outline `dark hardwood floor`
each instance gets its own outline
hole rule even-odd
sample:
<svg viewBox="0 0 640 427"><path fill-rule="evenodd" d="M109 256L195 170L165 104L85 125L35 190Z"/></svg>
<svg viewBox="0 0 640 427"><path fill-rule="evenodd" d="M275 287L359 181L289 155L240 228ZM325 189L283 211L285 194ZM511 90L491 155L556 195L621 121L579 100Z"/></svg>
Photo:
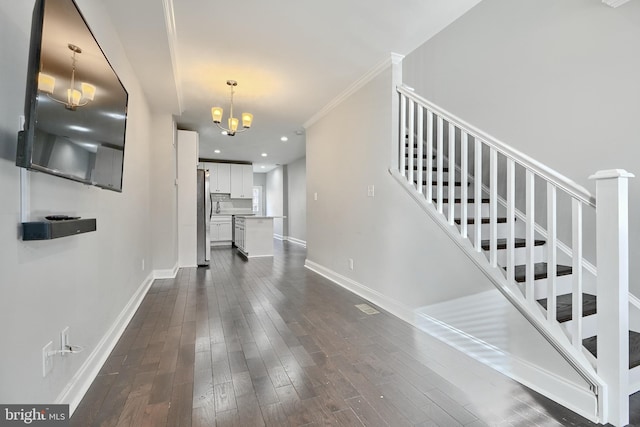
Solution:
<svg viewBox="0 0 640 427"><path fill-rule="evenodd" d="M156 280L111 355L71 419L71 426L147 426L151 427L202 426L452 426L546 426L589 425L593 424L381 310L379 314L367 315L354 306L367 302L303 267L306 250L293 244L276 243L276 257L246 261L227 248L213 250L211 268L181 269L175 279Z"/></svg>

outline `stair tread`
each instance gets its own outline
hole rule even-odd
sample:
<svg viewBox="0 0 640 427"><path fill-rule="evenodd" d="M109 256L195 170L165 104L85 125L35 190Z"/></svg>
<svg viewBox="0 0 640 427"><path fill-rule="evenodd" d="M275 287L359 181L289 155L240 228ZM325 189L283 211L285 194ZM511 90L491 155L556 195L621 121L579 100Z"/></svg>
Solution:
<svg viewBox="0 0 640 427"><path fill-rule="evenodd" d="M433 172L437 172L438 171L437 166L433 166L432 169ZM448 167L443 167L443 171L444 173L448 173ZM414 164L413 168L414 172L418 170L418 166ZM427 171L427 166L423 166L422 171L425 172ZM405 170L408 171L409 169L409 165L405 166Z"/></svg>
<svg viewBox="0 0 640 427"><path fill-rule="evenodd" d="M556 320L561 323L572 320L572 294L565 294L556 296ZM583 316L587 316L596 314L596 296L591 294L583 293ZM547 298L538 300L538 303L546 309L547 307Z"/></svg>
<svg viewBox="0 0 640 427"><path fill-rule="evenodd" d="M490 199L488 198L482 198L480 203L490 203ZM461 203L462 199L460 198L455 198L453 202L457 204ZM468 198L466 203L475 203L475 199ZM449 199L447 198L443 198L443 203L447 204L448 202L449 204ZM437 202L437 198L432 198L433 202Z"/></svg>
<svg viewBox="0 0 640 427"><path fill-rule="evenodd" d="M459 188L462 184L461 181L455 181L454 184L454 186L458 186ZM449 186L449 181L443 181L442 184L444 186ZM438 181L434 180L432 183L432 185L438 185ZM468 182L468 186L472 183Z"/></svg>
<svg viewBox="0 0 640 427"><path fill-rule="evenodd" d="M484 216L481 220L481 224L490 224L490 218ZM507 218L505 217L498 217L497 219L497 223L505 223L507 222ZM475 224L475 218L468 218L467 220L467 224L471 224L471 225ZM460 218L456 218L455 220L456 224L460 224L461 222Z"/></svg>
<svg viewBox="0 0 640 427"><path fill-rule="evenodd" d="M507 238L502 238L497 240L497 249L502 250L507 248ZM515 248L521 248L526 247L526 239L522 238L515 238ZM490 240L481 240L481 246L483 250L490 250ZM542 246L547 242L544 240L537 240L537 238L534 242L534 246Z"/></svg>
<svg viewBox="0 0 640 427"><path fill-rule="evenodd" d="M640 366L640 333L632 331L629 331L629 370L637 366ZM593 336L585 339L583 339L583 346L591 353L597 358L597 336Z"/></svg>
<svg viewBox="0 0 640 427"><path fill-rule="evenodd" d="M547 262L541 262L539 263L535 263L534 268L534 279L536 280L547 279ZM520 283L526 282L526 265L516 265L515 268L515 280ZM558 264L556 268L556 276L561 276L568 275L572 273L572 267Z"/></svg>

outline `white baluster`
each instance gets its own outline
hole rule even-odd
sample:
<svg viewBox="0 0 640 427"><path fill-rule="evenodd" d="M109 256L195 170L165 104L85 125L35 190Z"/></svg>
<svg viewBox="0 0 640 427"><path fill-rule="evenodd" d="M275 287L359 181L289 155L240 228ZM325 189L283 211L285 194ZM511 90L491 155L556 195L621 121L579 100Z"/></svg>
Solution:
<svg viewBox="0 0 640 427"><path fill-rule="evenodd" d="M557 208L556 187L548 181L547 186L547 242L548 246L547 251L547 320L552 323L556 321L556 291L557 251Z"/></svg>
<svg viewBox="0 0 640 427"><path fill-rule="evenodd" d="M406 104L407 100L406 96L401 94L400 99L400 137L399 144L400 148L399 165L400 172L403 177L406 177L406 144L407 140L406 137L407 133L406 126Z"/></svg>
<svg viewBox="0 0 640 427"><path fill-rule="evenodd" d="M468 154L468 135L465 131L461 129L461 211L460 217L461 219L461 234L463 238L467 238L468 226Z"/></svg>
<svg viewBox="0 0 640 427"><path fill-rule="evenodd" d="M415 116L415 103L413 100L409 100L409 115L408 132L409 138L407 139L408 149L408 170L407 179L411 186L414 186L414 172L415 134L414 120Z"/></svg>
<svg viewBox="0 0 640 427"><path fill-rule="evenodd" d="M598 316L597 367L598 373L607 384L609 417L605 421L617 426L627 425L629 421L629 346L628 340L629 332L628 287L629 260L628 249L629 238L628 217L628 178L635 176L623 170L609 170L598 172L589 179L596 179L596 215L597 267L597 310Z"/></svg>
<svg viewBox="0 0 640 427"><path fill-rule="evenodd" d="M455 137L455 126L451 123L449 123L448 130L448 204L448 221L450 225L454 225L455 193L455 144L456 146Z"/></svg>
<svg viewBox="0 0 640 427"><path fill-rule="evenodd" d="M439 213L443 213L443 131L444 125L442 117L438 116L437 121L437 154L436 152L437 160L437 205L437 209Z"/></svg>
<svg viewBox="0 0 640 427"><path fill-rule="evenodd" d="M490 263L492 267L497 267L497 208L498 204L497 181L498 172L497 151L492 147L490 147L490 239Z"/></svg>
<svg viewBox="0 0 640 427"><path fill-rule="evenodd" d="M575 348L581 349L582 345L583 307L583 274L582 270L583 266L582 258L583 254L582 213L582 203L576 199L572 199L572 321L572 342Z"/></svg>
<svg viewBox="0 0 640 427"><path fill-rule="evenodd" d="M416 173L418 182L417 187L419 193L422 194L424 193L424 175L423 168L424 164L423 160L424 154L423 122L423 117L424 111L422 106L418 104L417 109L417 137L416 137L418 145L417 156L417 171Z"/></svg>
<svg viewBox="0 0 640 427"><path fill-rule="evenodd" d="M426 154L427 166L427 170L426 195L427 203L432 203L433 199L433 187L432 189L433 181L433 117L433 113L427 110L427 150Z"/></svg>
<svg viewBox="0 0 640 427"><path fill-rule="evenodd" d="M482 142L476 137L474 137L475 142L474 147L474 225L474 239L475 249L478 253L482 251L482 243L481 238L482 236L480 223L482 215L481 205L482 197Z"/></svg>
<svg viewBox="0 0 640 427"><path fill-rule="evenodd" d="M526 232L526 257L525 268L526 273L525 292L528 303L533 307L535 303L534 273L535 261L535 180L535 175L531 170L526 170Z"/></svg>
<svg viewBox="0 0 640 427"><path fill-rule="evenodd" d="M513 159L507 158L507 226L508 230L506 242L507 247L506 251L507 257L507 278L509 284L513 282L515 275L514 273L515 269L515 163Z"/></svg>

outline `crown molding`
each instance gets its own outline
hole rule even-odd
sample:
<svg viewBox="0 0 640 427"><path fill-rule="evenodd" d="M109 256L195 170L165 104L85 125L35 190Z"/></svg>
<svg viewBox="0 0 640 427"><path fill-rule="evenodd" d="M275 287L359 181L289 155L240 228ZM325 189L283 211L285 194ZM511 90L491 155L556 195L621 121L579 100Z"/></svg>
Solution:
<svg viewBox="0 0 640 427"><path fill-rule="evenodd" d="M391 53L388 57L371 69L352 84L344 91L326 105L319 111L305 122L302 126L306 129L313 125L319 120L325 116L353 94L393 64L397 64L401 62L405 55L395 53Z"/></svg>
<svg viewBox="0 0 640 427"><path fill-rule="evenodd" d="M165 20L165 25L167 33L167 39L172 65L175 86L178 105L178 113L181 114L184 110L184 101L179 67L177 55L177 40L175 16L173 0L164 0L162 2Z"/></svg>

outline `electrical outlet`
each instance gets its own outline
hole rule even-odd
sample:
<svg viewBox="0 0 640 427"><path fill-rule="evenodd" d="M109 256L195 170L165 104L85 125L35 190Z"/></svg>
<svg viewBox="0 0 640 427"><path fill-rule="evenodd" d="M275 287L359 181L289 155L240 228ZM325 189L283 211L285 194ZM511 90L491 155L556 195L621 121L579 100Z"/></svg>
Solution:
<svg viewBox="0 0 640 427"><path fill-rule="evenodd" d="M54 353L53 342L51 341L42 348L42 374L45 378L53 369L53 357Z"/></svg>
<svg viewBox="0 0 640 427"><path fill-rule="evenodd" d="M369 185L367 190L368 192L368 197L374 197L375 195L375 186L373 185Z"/></svg>
<svg viewBox="0 0 640 427"><path fill-rule="evenodd" d="M316 192L314 192L314 200L317 201L318 199L318 193Z"/></svg>
<svg viewBox="0 0 640 427"><path fill-rule="evenodd" d="M141 262L141 270L144 271L145 269L145 262L144 257Z"/></svg>
<svg viewBox="0 0 640 427"><path fill-rule="evenodd" d="M353 259L349 258L348 261L350 271L351 270L355 269L354 268L354 263Z"/></svg>
<svg viewBox="0 0 640 427"><path fill-rule="evenodd" d="M62 351L61 355L64 356L66 355L65 351L69 348L70 343L69 332L69 327L67 326L61 331L60 336L60 350Z"/></svg>

